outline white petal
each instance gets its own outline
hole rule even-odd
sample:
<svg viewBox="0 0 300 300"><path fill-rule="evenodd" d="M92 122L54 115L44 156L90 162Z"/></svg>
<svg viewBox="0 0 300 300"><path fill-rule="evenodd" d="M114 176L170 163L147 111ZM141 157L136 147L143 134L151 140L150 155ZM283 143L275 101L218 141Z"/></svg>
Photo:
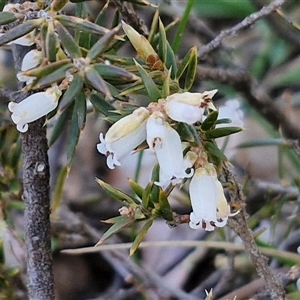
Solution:
<svg viewBox="0 0 300 300"><path fill-rule="evenodd" d="M101 153L107 155L107 164L110 169L114 169L114 165L120 166L121 164L119 160L124 156L131 152L143 142L146 138L146 120L149 114L145 108L141 108L134 111L134 113L128 116L123 118L114 124L108 131L105 138L103 137L103 133L100 133L100 142L97 146L97 150Z"/></svg>
<svg viewBox="0 0 300 300"><path fill-rule="evenodd" d="M193 211L199 222L203 220L216 222L217 220L216 211L217 213L217 203L215 185L215 179L213 176L209 176L204 168L198 168L195 173L190 183L189 190Z"/></svg>
<svg viewBox="0 0 300 300"><path fill-rule="evenodd" d="M143 107L141 107L137 109L131 114L122 118L111 126L109 130L107 131L105 139L107 143L112 143L123 137L124 137L131 133L136 131L140 126L145 121L149 118L149 113L147 109Z"/></svg>
<svg viewBox="0 0 300 300"><path fill-rule="evenodd" d="M61 93L57 86L52 86L54 87L49 88L44 92L34 93L36 94L31 95L19 103L9 103L8 107L12 114L12 118L13 122L17 124L17 129L22 132L26 132L28 128L27 124L36 120L41 117L46 115L57 107L59 98Z"/></svg>
<svg viewBox="0 0 300 300"><path fill-rule="evenodd" d="M217 215L218 219L223 219L221 220L227 219L230 214L230 208L225 197L222 185L217 179L215 182L217 194L217 211L218 209Z"/></svg>
<svg viewBox="0 0 300 300"><path fill-rule="evenodd" d="M24 57L22 62L21 71L26 71L35 67L41 63L43 57L42 56L42 52L36 49L32 49L34 50L29 51Z"/></svg>
<svg viewBox="0 0 300 300"><path fill-rule="evenodd" d="M156 111L152 113L147 122L146 128L147 132L147 142L150 149L153 150L160 148L161 148L162 145L162 141L165 137L167 133L167 128L166 128L163 114L160 112Z"/></svg>
<svg viewBox="0 0 300 300"><path fill-rule="evenodd" d="M164 108L166 113L172 120L189 124L193 124L202 119L202 114L203 116L204 109L197 106L195 106L175 101L168 101L167 103L166 101Z"/></svg>

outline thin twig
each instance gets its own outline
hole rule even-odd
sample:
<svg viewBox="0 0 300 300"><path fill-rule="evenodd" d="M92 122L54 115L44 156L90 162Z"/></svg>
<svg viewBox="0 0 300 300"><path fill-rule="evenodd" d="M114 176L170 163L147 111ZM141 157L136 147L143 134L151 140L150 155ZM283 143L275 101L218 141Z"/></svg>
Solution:
<svg viewBox="0 0 300 300"><path fill-rule="evenodd" d="M283 286L280 282L277 276L273 274L268 264L268 259L262 253L256 244L252 233L250 229L247 224L247 214L245 209L246 201L245 197L243 193L240 185L234 175L231 173L229 165L224 164L224 173L226 178L226 182L232 183L233 187L229 191L230 196L232 203L238 204L240 207L240 213L233 217L228 220L229 227L233 229L240 237L243 241L244 245L247 250L259 276L261 276L264 280L266 285L266 289L271 297L271 299L278 300L285 299L285 291Z"/></svg>
<svg viewBox="0 0 300 300"><path fill-rule="evenodd" d="M202 58L211 52L219 47L225 39L231 36L235 35L240 31L244 30L252 25L257 21L262 18L269 15L270 14L285 3L287 1L285 0L275 0L268 5L263 7L260 11L253 13L249 16L244 19L243 21L232 27L228 29L224 30L208 44L201 47L198 52L198 57Z"/></svg>

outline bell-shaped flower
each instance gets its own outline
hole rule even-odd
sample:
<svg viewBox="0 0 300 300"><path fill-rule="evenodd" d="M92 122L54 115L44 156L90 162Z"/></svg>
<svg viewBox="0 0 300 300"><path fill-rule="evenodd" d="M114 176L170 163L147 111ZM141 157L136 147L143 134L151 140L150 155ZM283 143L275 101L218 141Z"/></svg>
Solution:
<svg viewBox="0 0 300 300"><path fill-rule="evenodd" d="M9 109L12 113L11 117L14 123L17 124L17 129L21 132L26 132L28 129L28 123L32 122L46 115L56 108L58 104L58 100L62 93L59 89L57 85L54 85L43 92L39 92L31 95L19 103L11 102L7 105Z"/></svg>
<svg viewBox="0 0 300 300"><path fill-rule="evenodd" d="M100 142L97 146L97 150L101 153L107 155L107 164L110 169L114 169L114 165L120 166L121 164L119 160L123 157L131 152L138 146L146 139L146 121L149 116L149 112L145 107L141 107L133 111L133 113L120 119L120 120L113 124L107 132L104 139L103 133L100 133Z"/></svg>
<svg viewBox="0 0 300 300"><path fill-rule="evenodd" d="M208 231L212 231L216 227L222 227L226 225L228 217L230 214L230 208L225 197L222 186L217 178L217 174L212 164L207 164L206 166L196 169L195 173L190 183L189 190L192 207L193 211L190 215L190 221L189 226L194 229L202 228Z"/></svg>
<svg viewBox="0 0 300 300"><path fill-rule="evenodd" d="M147 122L147 142L151 150L154 150L160 167L160 181L156 183L161 186L165 186L170 183L175 184L179 183L184 178L188 178L192 176L194 172L186 173L187 166L191 166L184 161L183 155L182 146L179 134L164 120L164 116L160 111L155 111L149 118Z"/></svg>
<svg viewBox="0 0 300 300"><path fill-rule="evenodd" d="M211 102L213 97L217 90L212 90L212 91L201 93L189 93L191 92L177 93L173 94L167 97L163 102L164 109L166 113L172 120L189 124L193 124L197 122L202 120L204 111L206 107L213 109L215 109Z"/></svg>
<svg viewBox="0 0 300 300"><path fill-rule="evenodd" d="M24 56L21 67L21 71L26 71L33 68L37 66L42 62L43 58L42 52L36 49L34 49L30 51ZM19 72L17 75L18 80L22 82L26 82L26 85L28 85L33 82L36 78L36 77L31 76L27 76L22 73L24 72Z"/></svg>

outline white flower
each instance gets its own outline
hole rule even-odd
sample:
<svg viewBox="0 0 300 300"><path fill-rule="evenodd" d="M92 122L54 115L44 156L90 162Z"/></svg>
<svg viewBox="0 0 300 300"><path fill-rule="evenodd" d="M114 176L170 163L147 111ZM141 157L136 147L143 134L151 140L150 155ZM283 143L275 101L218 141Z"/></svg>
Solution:
<svg viewBox="0 0 300 300"><path fill-rule="evenodd" d="M192 93L188 92L180 93L173 94L167 97L164 101L164 109L166 113L169 117L175 121L182 122L189 124L193 124L197 122L202 120L204 111L207 106L212 109L216 109L215 108L212 103L212 98L217 91L216 89L211 91L202 93Z"/></svg>
<svg viewBox="0 0 300 300"><path fill-rule="evenodd" d="M176 184L180 182L183 178L187 178L193 176L193 171L188 174L186 172L187 163L183 160L183 154L181 142L179 134L166 122L165 122L163 114L159 111L155 111L149 118L147 122L147 142L150 149L155 151L156 155L160 168L160 181L156 184L164 186L170 183Z"/></svg>
<svg viewBox="0 0 300 300"><path fill-rule="evenodd" d="M189 190L193 211L190 215L190 221L189 226L194 229L202 228L208 231L212 231L216 227L222 227L226 225L228 217L230 214L230 208L225 197L221 183L218 181L216 172L212 164L207 164L206 166L196 169L195 173L190 183Z"/></svg>
<svg viewBox="0 0 300 300"><path fill-rule="evenodd" d="M128 154L132 151L143 142L146 138L146 121L149 117L149 113L147 109L143 107L137 109L131 114L121 119L111 126L107 133L104 139L103 133L100 133L100 142L97 146L97 150L101 153L107 155L107 164L110 169L114 169L114 165L121 166L119 159Z"/></svg>
<svg viewBox="0 0 300 300"><path fill-rule="evenodd" d="M22 62L21 71L26 71L35 67L41 63L43 58L42 53L42 52L36 49L32 49L34 50L29 51L24 57ZM17 75L18 80L22 82L26 82L26 85L28 85L32 83L36 78L37 77L31 76L27 76L22 73L24 72L18 72Z"/></svg>
<svg viewBox="0 0 300 300"><path fill-rule="evenodd" d="M61 92L56 85L54 85L46 90L45 92L41 92L33 94L23 100L19 103L11 102L7 105L9 109L12 113L11 117L14 123L17 124L17 129L21 132L26 132L28 129L28 123L32 122L46 115L57 107L58 103L58 100L62 93Z"/></svg>

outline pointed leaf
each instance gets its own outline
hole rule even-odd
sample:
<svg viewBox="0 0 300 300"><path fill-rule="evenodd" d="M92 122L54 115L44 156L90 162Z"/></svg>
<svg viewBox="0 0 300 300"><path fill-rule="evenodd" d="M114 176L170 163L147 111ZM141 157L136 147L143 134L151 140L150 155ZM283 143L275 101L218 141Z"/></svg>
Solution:
<svg viewBox="0 0 300 300"><path fill-rule="evenodd" d="M227 161L228 160L227 158L221 150L219 149L214 141L205 141L203 144L205 149L209 155L217 159L217 165L219 165L219 163L223 161Z"/></svg>
<svg viewBox="0 0 300 300"><path fill-rule="evenodd" d="M70 167L73 158L75 153L76 147L78 143L81 131L78 125L79 121L78 119L78 115L76 109L76 103L75 103L73 112L72 116L70 132L67 149L67 166Z"/></svg>
<svg viewBox="0 0 300 300"><path fill-rule="evenodd" d="M201 125L201 130L203 131L207 131L211 129L215 126L218 116L218 111L212 111L203 122Z"/></svg>
<svg viewBox="0 0 300 300"><path fill-rule="evenodd" d="M78 126L80 130L83 130L85 125L86 117L86 98L83 89L81 89L77 95L75 99L75 109L77 113Z"/></svg>
<svg viewBox="0 0 300 300"><path fill-rule="evenodd" d="M60 39L60 41L63 47L67 53L71 58L77 58L82 57L81 51L78 45L73 37L67 29L59 22L58 21L54 21L54 25Z"/></svg>
<svg viewBox="0 0 300 300"><path fill-rule="evenodd" d="M24 36L38 27L44 22L44 19L38 19L34 20L29 20L13 28L1 36L0 37L0 46L17 39L18 38Z"/></svg>
<svg viewBox="0 0 300 300"><path fill-rule="evenodd" d="M187 68L189 65L191 61L195 60L195 57L197 57L197 50L196 46L195 46L190 49L181 62L178 68L176 75L176 79L179 80L184 73L184 72Z"/></svg>
<svg viewBox="0 0 300 300"><path fill-rule="evenodd" d="M142 199L142 204L145 209L147 209L149 207L150 197L151 199L151 194L154 183L153 181L150 181L146 186L144 190L143 191L141 199ZM153 208L153 205L152 206Z"/></svg>
<svg viewBox="0 0 300 300"><path fill-rule="evenodd" d="M51 147L58 138L63 131L64 131L69 120L71 119L73 110L73 106L70 106L62 112L59 116L55 123L54 127L52 130L51 136L49 142L49 147Z"/></svg>
<svg viewBox="0 0 300 300"><path fill-rule="evenodd" d="M88 33L92 33L100 35L103 35L109 31L109 30L96 24L78 17L73 16L61 15L56 15L55 18L58 21L62 24L67 27L69 27Z"/></svg>
<svg viewBox="0 0 300 300"><path fill-rule="evenodd" d="M132 256L135 252L140 244L144 237L145 236L152 225L153 223L153 219L148 219L145 224L137 235L130 249L130 251L129 255Z"/></svg>
<svg viewBox="0 0 300 300"><path fill-rule="evenodd" d="M115 107L111 105L108 101L105 100L104 95L98 93L94 93L89 96L89 99L95 108L99 110L100 112L106 116L110 115L112 111L115 111L116 109Z"/></svg>
<svg viewBox="0 0 300 300"><path fill-rule="evenodd" d="M237 127L233 126L231 127L226 127L216 128L205 132L205 138L208 139L214 139L230 135L236 133L237 133L243 130L241 127Z"/></svg>
<svg viewBox="0 0 300 300"><path fill-rule="evenodd" d="M121 84L133 82L139 80L140 78L134 74L125 70L125 69L116 66L103 64L101 63L95 63L97 64L93 64L93 66L102 77L106 80L113 83L117 84Z"/></svg>
<svg viewBox="0 0 300 300"><path fill-rule="evenodd" d="M142 199L143 191L144 193L144 188L136 182L130 179L128 181L131 188L137 196L141 199Z"/></svg>
<svg viewBox="0 0 300 300"><path fill-rule="evenodd" d="M194 126L184 123L179 123L177 127L177 130L182 140L199 145L201 144L201 140L200 139L199 134L196 130Z"/></svg>
<svg viewBox="0 0 300 300"><path fill-rule="evenodd" d="M71 82L69 87L65 92L61 98L58 109L60 111L64 110L66 107L70 105L80 91L82 90L83 86L83 79L81 75L79 74L75 74L74 73L72 82Z"/></svg>
<svg viewBox="0 0 300 300"><path fill-rule="evenodd" d="M197 55L193 55L190 60L188 66L185 79L184 89L188 91L192 86L194 82L197 70Z"/></svg>
<svg viewBox="0 0 300 300"><path fill-rule="evenodd" d="M155 102L162 97L161 96L160 92L153 80L141 65L135 60L134 61L137 67L139 74L140 72L141 77L146 89L151 100Z"/></svg>
<svg viewBox="0 0 300 300"><path fill-rule="evenodd" d="M158 205L160 217L161 217L168 221L172 221L173 219L173 212L168 200L167 196L164 190L160 190L159 195L159 205Z"/></svg>
<svg viewBox="0 0 300 300"><path fill-rule="evenodd" d="M111 98L112 98L110 91L106 83L101 76L93 66L89 66L85 68L85 78L88 84L89 84L97 91L103 93L106 97Z"/></svg>
<svg viewBox="0 0 300 300"><path fill-rule="evenodd" d="M67 63L60 68L51 73L47 74L33 82L33 84L28 86L29 89L40 89L47 86L51 85L53 83L58 83L63 80L66 76L66 72L72 68L73 66L73 64L71 63Z"/></svg>
<svg viewBox="0 0 300 300"><path fill-rule="evenodd" d="M101 238L97 243L95 246L102 244L102 243L113 235L125 228L133 224L136 221L132 218L127 216L119 216L114 218L114 224L105 232Z"/></svg>
<svg viewBox="0 0 300 300"><path fill-rule="evenodd" d="M170 95L170 91L171 71L172 67L168 72L164 80L164 82L162 87L161 94L162 98L165 98Z"/></svg>
<svg viewBox="0 0 300 300"><path fill-rule="evenodd" d="M89 51L86 58L90 60L91 61L103 53L113 39L116 33L119 29L119 27L108 32L95 43Z"/></svg>
<svg viewBox="0 0 300 300"><path fill-rule="evenodd" d="M48 26L47 30L45 46L46 46L46 55L48 59L49 62L53 62L56 61L56 54L57 50L56 45L57 39L54 30L53 22L48 22Z"/></svg>
<svg viewBox="0 0 300 300"><path fill-rule="evenodd" d="M109 195L123 204L126 203L130 205L134 205L139 204L139 201L138 201L125 193L124 192L101 180L97 178L96 177L96 181Z"/></svg>

